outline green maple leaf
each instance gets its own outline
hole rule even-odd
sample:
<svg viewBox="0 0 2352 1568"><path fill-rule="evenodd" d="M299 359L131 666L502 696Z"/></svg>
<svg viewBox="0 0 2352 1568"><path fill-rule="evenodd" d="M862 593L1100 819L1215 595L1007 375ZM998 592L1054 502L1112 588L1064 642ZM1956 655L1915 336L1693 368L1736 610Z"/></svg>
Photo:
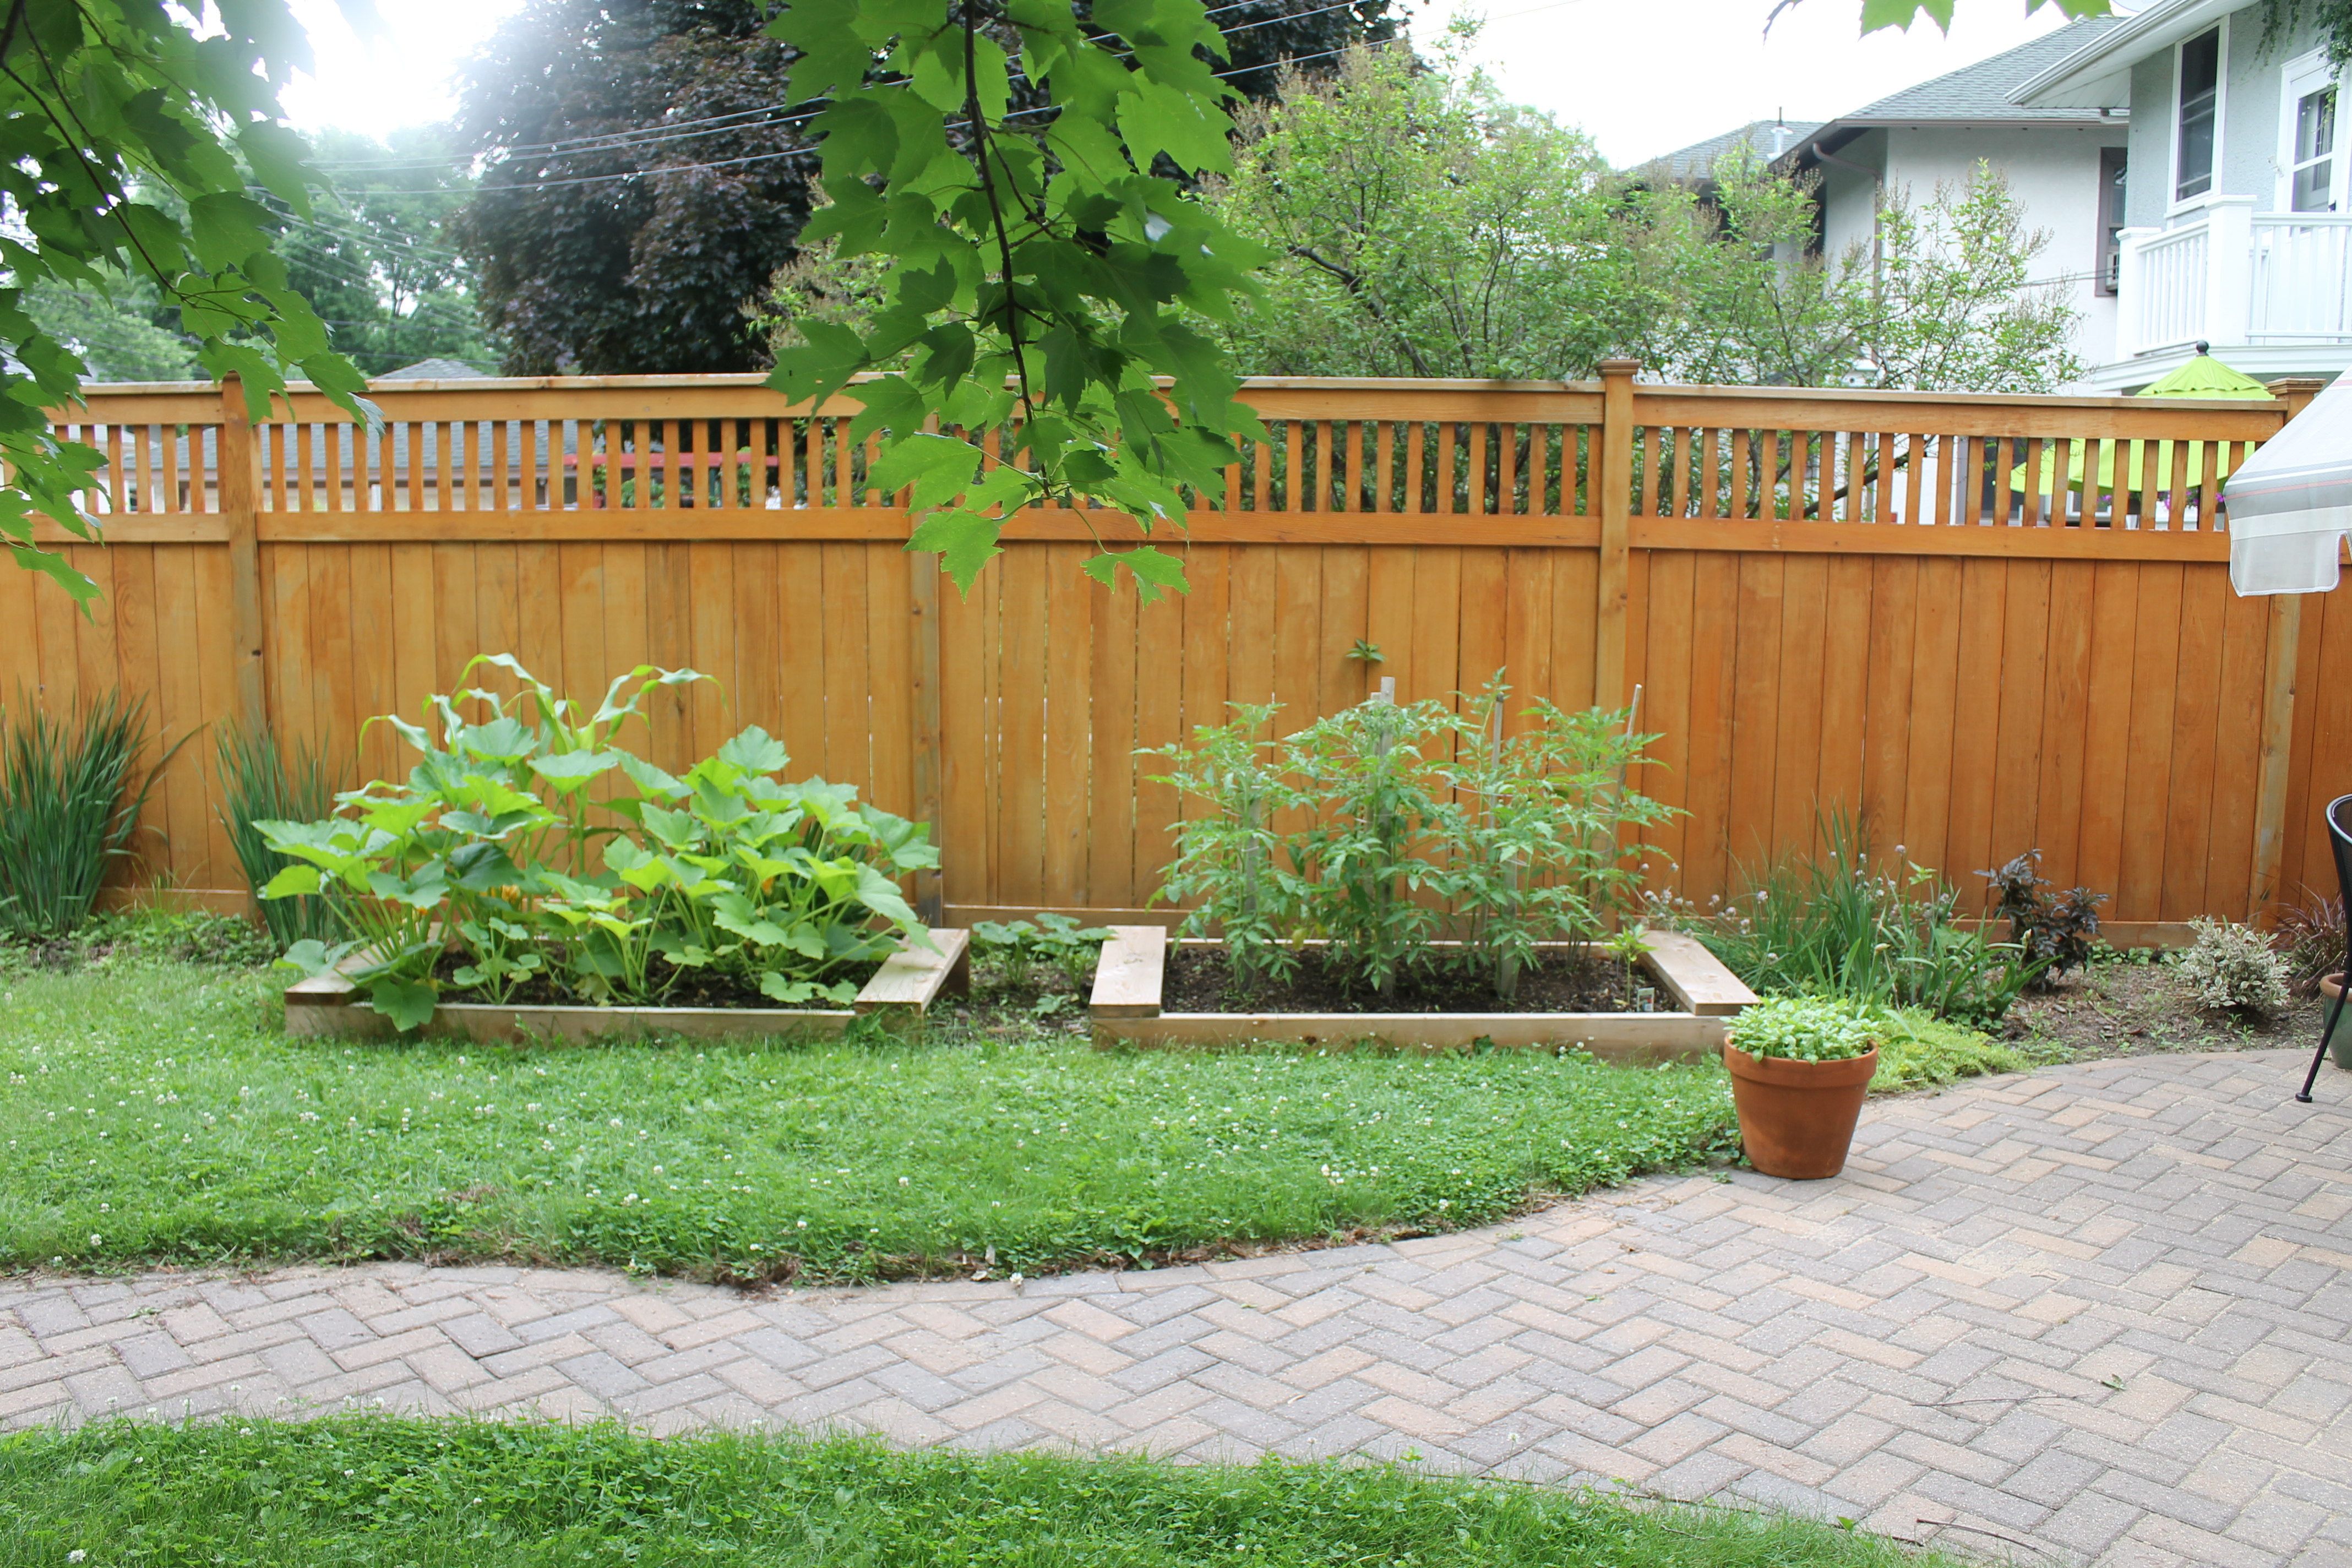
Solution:
<svg viewBox="0 0 2352 1568"><path fill-rule="evenodd" d="M1116 587L1117 571L1123 566L1133 574L1140 604L1155 604L1165 592L1186 593L1189 589L1181 559L1154 546L1143 545L1125 552L1104 552L1088 559L1082 566L1087 575L1109 587Z"/></svg>

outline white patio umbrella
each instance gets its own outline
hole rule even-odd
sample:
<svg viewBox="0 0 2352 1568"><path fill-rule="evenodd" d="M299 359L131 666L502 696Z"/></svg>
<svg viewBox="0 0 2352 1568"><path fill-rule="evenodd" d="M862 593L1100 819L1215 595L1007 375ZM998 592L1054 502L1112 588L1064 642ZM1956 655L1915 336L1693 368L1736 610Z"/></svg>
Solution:
<svg viewBox="0 0 2352 1568"><path fill-rule="evenodd" d="M2339 543L2352 529L2352 374L2338 378L2225 481L2232 586L2240 595L2331 591L2337 583ZM2326 815L2340 881L2352 892L2352 879L2347 879L2347 815L2352 815L2352 795L2332 802ZM2322 1036L2297 1101L2310 1104L2314 1083L2345 1007L2346 993L2338 992L2327 1011Z"/></svg>
<svg viewBox="0 0 2352 1568"><path fill-rule="evenodd" d="M2230 531L2231 583L2240 596L2332 591L2337 583L2339 542L2352 530L2352 374L2339 377L2225 481L2223 491Z"/></svg>

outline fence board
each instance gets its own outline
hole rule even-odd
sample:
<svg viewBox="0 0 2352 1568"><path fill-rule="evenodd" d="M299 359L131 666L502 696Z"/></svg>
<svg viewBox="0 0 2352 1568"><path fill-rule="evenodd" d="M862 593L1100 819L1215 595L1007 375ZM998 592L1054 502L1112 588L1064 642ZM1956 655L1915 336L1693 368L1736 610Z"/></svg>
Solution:
<svg viewBox="0 0 2352 1568"><path fill-rule="evenodd" d="M1833 612L1843 619L1847 606L1828 604L1828 557L1792 557L1784 563L1780 604L1781 645L1779 664L1780 699L1773 776L1770 842L1806 853L1814 848L1817 807L1827 804L1821 795L1825 625Z"/></svg>
<svg viewBox="0 0 2352 1568"><path fill-rule="evenodd" d="M1970 559L1958 564L1961 611L1957 670L1966 673L1955 682L1948 770L1950 784L1943 860L1948 876L1961 884L1973 903L1986 883L1977 872L1991 865L1993 798L2000 758L2001 696L2008 679L2006 624L2009 563Z"/></svg>
<svg viewBox="0 0 2352 1568"><path fill-rule="evenodd" d="M1863 767L1869 737L1866 726L1868 688L1871 670L1869 639L1872 624L1873 567L1868 561L1841 557L1827 560L1826 604L1830 606L1822 654L1820 762L1815 795L1823 807L1839 805L1852 817L1863 808Z"/></svg>
<svg viewBox="0 0 2352 1568"><path fill-rule="evenodd" d="M2203 913L2213 814L2217 731L2223 649L2222 634L2230 595L2211 592L2189 574L2210 575L2214 568L2185 568L2180 619L2171 763L2172 780L2166 810L2158 888L2159 919L2183 921Z"/></svg>
<svg viewBox="0 0 2352 1568"><path fill-rule="evenodd" d="M1733 659L1735 701L1731 721L1730 795L1727 825L1727 849L1734 861L1761 862L1771 851L1780 705L1788 687L1780 679L1783 590L1786 563L1777 557L1741 558Z"/></svg>
<svg viewBox="0 0 2352 1568"><path fill-rule="evenodd" d="M2043 850L2043 874L2063 889L2079 885L2078 837L2082 816L2095 569L2088 563L2061 562L2051 564L2044 679L2041 692L2043 740L2036 804L2034 846Z"/></svg>
<svg viewBox="0 0 2352 1568"><path fill-rule="evenodd" d="M1053 544L1044 548L1046 642L1043 727L1045 741L1045 790L1040 803L1045 820L1043 870L1046 889L1081 889L1087 885L1089 814L1099 805L1090 792L1091 690L1088 667L1093 652L1094 585L1079 570L1087 550L1081 546Z"/></svg>
<svg viewBox="0 0 2352 1568"><path fill-rule="evenodd" d="M1881 560L1871 563L1871 607L1866 657L1865 749L1859 806L1863 836L1878 852L1890 854L1901 838L1907 797L1913 661L1909 654L1916 638L1919 563L1915 560Z"/></svg>
<svg viewBox="0 0 2352 1568"><path fill-rule="evenodd" d="M1987 857L1979 866L1990 868L2038 846L2042 750L2047 742L2043 713L2051 629L2049 623L2052 562L2007 563L2006 606L2001 654L1999 713Z"/></svg>
<svg viewBox="0 0 2352 1568"><path fill-rule="evenodd" d="M2131 718L2121 858L2114 893L2116 920L2158 919L2165 836L2173 769L2172 757L2180 636L2181 568L2146 564L2140 568L2133 679L2134 701Z"/></svg>
<svg viewBox="0 0 2352 1568"><path fill-rule="evenodd" d="M1910 647L1898 653L1912 663L1912 703L1905 812L1899 837L1915 863L1942 868L1948 873L1963 869L1947 856L1953 771L1954 727L1961 674L1958 658L1962 602L1961 563L1949 559L1921 563L1915 636ZM1969 679L1980 682L1984 673L1976 670Z"/></svg>

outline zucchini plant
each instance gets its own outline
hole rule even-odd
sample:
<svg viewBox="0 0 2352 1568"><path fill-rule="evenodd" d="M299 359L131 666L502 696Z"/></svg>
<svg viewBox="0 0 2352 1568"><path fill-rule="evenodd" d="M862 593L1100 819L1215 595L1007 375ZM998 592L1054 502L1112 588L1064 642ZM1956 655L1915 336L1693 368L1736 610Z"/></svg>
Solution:
<svg viewBox="0 0 2352 1568"><path fill-rule="evenodd" d="M786 748L759 727L749 727L678 776L617 744L652 690L709 678L646 665L615 679L596 710L584 715L505 655L469 663L461 682L485 663L509 671L522 687L513 697L478 689L430 699L424 723L383 720L421 754L404 784L377 781L339 796L336 815L317 822L257 822L270 846L294 861L267 885L264 898L298 898L333 889L341 940L297 942L282 963L306 974L341 970L404 1031L423 1026L451 985L502 1002L534 983L567 1002L657 1005L698 975L730 982L786 1005L853 1000L856 973L905 942L932 946L897 879L939 863L926 828L858 801L852 785L785 781ZM477 701L489 716L468 720L460 706ZM605 799L589 786L611 779Z"/></svg>

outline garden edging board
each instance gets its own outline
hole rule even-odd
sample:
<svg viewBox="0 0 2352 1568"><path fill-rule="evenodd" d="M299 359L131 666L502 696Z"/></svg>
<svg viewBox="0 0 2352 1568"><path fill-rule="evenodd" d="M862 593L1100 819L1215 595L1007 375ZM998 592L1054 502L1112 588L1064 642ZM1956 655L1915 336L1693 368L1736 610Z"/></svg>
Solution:
<svg viewBox="0 0 2352 1568"><path fill-rule="evenodd" d="M549 1038L575 1042L667 1032L698 1039L839 1037L859 1015L884 1014L919 1021L943 990L968 995L971 984L970 932L944 928L930 932L937 952L907 946L887 959L861 989L850 1009L604 1006L444 1003L420 1034L497 1044ZM397 1034L390 1019L365 1005L352 983L340 974L303 980L284 992L285 1025L288 1036L389 1038Z"/></svg>
<svg viewBox="0 0 2352 1568"><path fill-rule="evenodd" d="M1720 1055L1727 1020L1759 998L1696 939L1677 932L1644 932L1650 950L1640 963L1678 1010L1649 1013L1355 1014L1168 1014L1160 1010L1170 933L1161 926L1116 926L1101 954L1089 1008L1094 1045L1152 1047L1215 1046L1254 1043L1364 1044L1433 1052L1485 1042L1509 1048L1576 1047L1604 1061L1636 1064L1712 1059Z"/></svg>

